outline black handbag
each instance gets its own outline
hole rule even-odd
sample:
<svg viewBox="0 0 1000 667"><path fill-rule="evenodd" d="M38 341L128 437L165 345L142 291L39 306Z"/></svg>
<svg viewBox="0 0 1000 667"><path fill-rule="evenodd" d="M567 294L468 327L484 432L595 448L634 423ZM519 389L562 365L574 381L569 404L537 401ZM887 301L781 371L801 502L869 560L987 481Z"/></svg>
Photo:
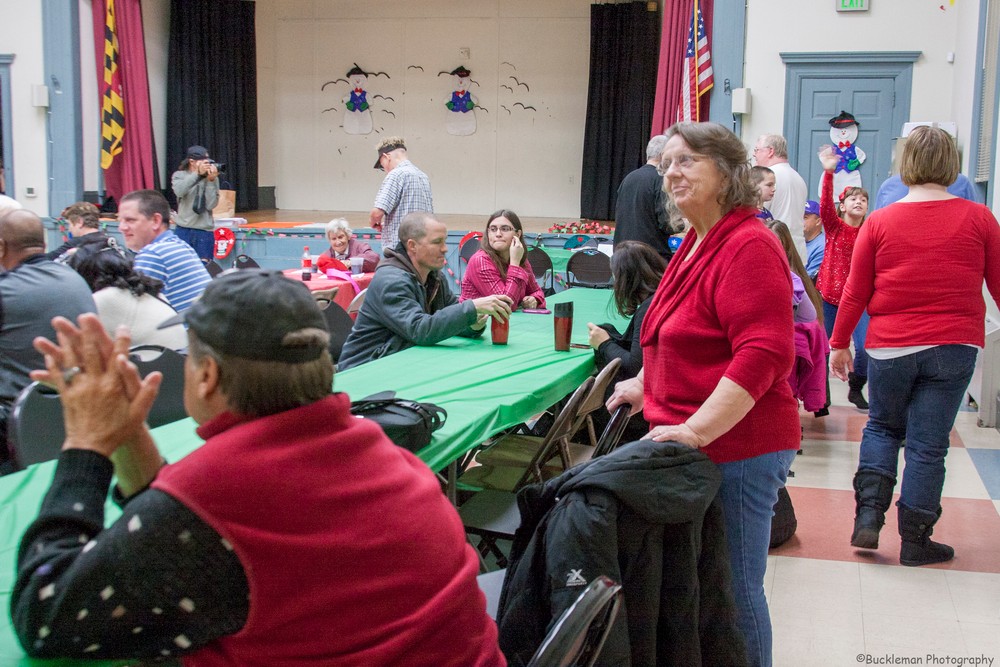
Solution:
<svg viewBox="0 0 1000 667"><path fill-rule="evenodd" d="M351 413L357 417L368 419L379 425L385 433L395 444L412 452L416 452L429 444L433 433L444 425L448 413L441 407L431 403L423 403L395 397L395 391L386 391L352 402Z"/></svg>

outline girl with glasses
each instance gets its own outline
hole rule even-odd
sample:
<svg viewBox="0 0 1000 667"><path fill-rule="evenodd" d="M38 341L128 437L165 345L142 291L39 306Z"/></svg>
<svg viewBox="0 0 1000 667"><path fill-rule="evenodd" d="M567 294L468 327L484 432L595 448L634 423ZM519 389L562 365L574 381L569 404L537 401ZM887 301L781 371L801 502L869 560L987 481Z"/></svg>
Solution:
<svg viewBox="0 0 1000 667"><path fill-rule="evenodd" d="M480 249L470 259L464 276L460 301L492 295L508 295L517 307L532 309L544 307L545 303L543 291L537 282L526 256L527 252L523 242L523 230L519 218L513 211L502 209L495 212L489 217Z"/></svg>

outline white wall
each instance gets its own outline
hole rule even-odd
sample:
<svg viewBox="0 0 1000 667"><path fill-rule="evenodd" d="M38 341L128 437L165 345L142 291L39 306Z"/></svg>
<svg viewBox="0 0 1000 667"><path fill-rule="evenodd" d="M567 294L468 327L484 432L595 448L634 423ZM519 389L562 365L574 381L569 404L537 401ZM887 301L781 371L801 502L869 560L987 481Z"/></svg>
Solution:
<svg viewBox="0 0 1000 667"><path fill-rule="evenodd" d="M48 215L48 176L46 146L46 109L33 107L31 103L31 87L44 84L41 3L18 0L0 0L0 53L16 56L10 67L13 165L5 165L6 170L14 175L17 192L7 192L26 208L40 215ZM28 187L34 188L35 196L30 198L25 195Z"/></svg>
<svg viewBox="0 0 1000 667"><path fill-rule="evenodd" d="M953 120L959 124L959 144L964 153L970 137L972 90L975 73L975 35L978 12L978 2L947 3L929 0L875 0L869 12L837 13L831 0L748 0L747 47L744 84L753 90L753 114L744 118L743 139L750 144L761 134L783 132L785 67L778 55L782 52L878 51L921 51L923 55L914 63L911 108L911 120ZM947 52L956 52L955 64L948 64Z"/></svg>
<svg viewBox="0 0 1000 667"><path fill-rule="evenodd" d="M369 210L383 174L372 169L380 136L399 134L407 139L411 159L431 177L437 212L488 213L503 205L529 216L578 216L589 61L589 0L502 0L472 3L449 0L415 2L336 0L257 0L260 184L275 186L278 206L285 209ZM354 61L369 71L384 71L392 78L370 77L368 95L377 134L347 135L340 127L347 84L321 85L343 77ZM444 130L452 79L437 74L462 64L479 84L470 89L488 111L477 110L478 131L469 137L453 137ZM529 85L530 92L517 87L508 77L513 74ZM459 47L471 48L470 60L459 58ZM534 112L513 106L517 102L536 107ZM518 92L510 93L500 85L512 85ZM372 99L378 93L394 101Z"/></svg>

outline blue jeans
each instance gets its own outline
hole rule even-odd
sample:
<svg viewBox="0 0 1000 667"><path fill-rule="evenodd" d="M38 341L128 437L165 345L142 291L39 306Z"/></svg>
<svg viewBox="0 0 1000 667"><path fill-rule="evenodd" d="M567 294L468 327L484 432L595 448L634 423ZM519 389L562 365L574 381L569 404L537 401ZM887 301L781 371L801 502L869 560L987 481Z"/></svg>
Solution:
<svg viewBox="0 0 1000 667"><path fill-rule="evenodd" d="M734 597L737 609L739 627L745 638L750 666L769 667L772 663L772 634L768 607L763 585L766 568L773 511L779 488L784 486L789 468L796 455L795 450L785 450L739 461L718 464L722 477L721 493L730 557Z"/></svg>
<svg viewBox="0 0 1000 667"><path fill-rule="evenodd" d="M861 377L867 377L868 371L869 358L864 348L870 317L865 309L852 335L852 339L855 347L854 368L854 373ZM822 301L824 321L824 325L828 337L832 337L834 327L839 307L829 303L824 299Z"/></svg>
<svg viewBox="0 0 1000 667"><path fill-rule="evenodd" d="M210 260L214 258L214 235L211 231L188 228L177 225L175 229L175 235L182 240L186 242L194 248L200 259L205 260Z"/></svg>
<svg viewBox="0 0 1000 667"><path fill-rule="evenodd" d="M871 359L869 381L869 419L863 433L860 452L859 471L875 471L896 478L899 448L905 438L904 456L906 464L901 490L901 503L911 508L935 512L939 509L945 473L944 461L949 447L949 435L973 373L977 352L975 348L964 345L943 345L901 357L885 360Z"/></svg>

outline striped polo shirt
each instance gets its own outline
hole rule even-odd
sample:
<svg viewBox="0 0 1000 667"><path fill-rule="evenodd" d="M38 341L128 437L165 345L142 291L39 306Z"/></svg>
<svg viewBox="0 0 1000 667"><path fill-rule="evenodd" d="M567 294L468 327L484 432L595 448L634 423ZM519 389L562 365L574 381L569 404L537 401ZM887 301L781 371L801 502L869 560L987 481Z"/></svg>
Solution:
<svg viewBox="0 0 1000 667"><path fill-rule="evenodd" d="M140 250L136 256L134 264L136 270L148 276L163 281L166 287L162 294L179 313L185 311L202 292L211 280L205 266L191 246L174 235L173 231L167 230L158 235L152 242Z"/></svg>

